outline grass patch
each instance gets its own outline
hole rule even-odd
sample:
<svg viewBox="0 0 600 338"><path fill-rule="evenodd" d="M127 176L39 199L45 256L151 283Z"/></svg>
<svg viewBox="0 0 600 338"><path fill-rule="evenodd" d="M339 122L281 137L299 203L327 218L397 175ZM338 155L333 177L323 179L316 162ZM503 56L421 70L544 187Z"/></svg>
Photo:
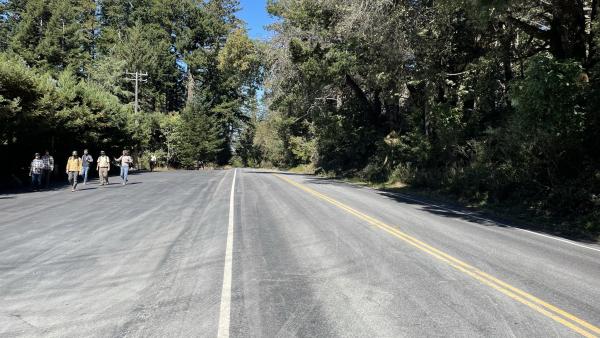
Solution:
<svg viewBox="0 0 600 338"><path fill-rule="evenodd" d="M315 169L314 165L310 164L306 164L308 165L300 165L296 167L285 169L279 168L279 170L286 171L291 172L289 173L302 174L311 175L315 174Z"/></svg>

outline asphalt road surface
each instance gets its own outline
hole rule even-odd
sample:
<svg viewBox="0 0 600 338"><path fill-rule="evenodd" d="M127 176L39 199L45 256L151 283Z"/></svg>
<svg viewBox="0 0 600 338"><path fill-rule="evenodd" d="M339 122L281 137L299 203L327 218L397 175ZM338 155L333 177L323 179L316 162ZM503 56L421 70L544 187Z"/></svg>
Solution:
<svg viewBox="0 0 600 338"><path fill-rule="evenodd" d="M532 233L401 196L308 176L239 169L235 170L139 174L131 176L131 185L99 187L95 181L73 194L66 189L0 196L0 337L436 337L600 337L600 247Z"/></svg>

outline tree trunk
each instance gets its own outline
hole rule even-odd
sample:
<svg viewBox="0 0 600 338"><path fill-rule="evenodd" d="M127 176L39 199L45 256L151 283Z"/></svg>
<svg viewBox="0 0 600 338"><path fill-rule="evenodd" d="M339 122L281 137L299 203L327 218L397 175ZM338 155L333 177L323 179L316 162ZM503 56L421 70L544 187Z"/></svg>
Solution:
<svg viewBox="0 0 600 338"><path fill-rule="evenodd" d="M509 22L522 31L535 38L548 43L552 55L559 59L574 59L583 63L586 61L587 56L588 36L586 32L586 22L584 0L552 0L550 14L553 16L549 23L550 29L542 29L538 23L529 23L510 15L508 17Z"/></svg>
<svg viewBox="0 0 600 338"><path fill-rule="evenodd" d="M416 84L407 84L407 87L410 93L410 97L415 109L420 110L422 114L423 131L424 135L428 137L429 135L428 102L426 81L422 81Z"/></svg>
<svg viewBox="0 0 600 338"><path fill-rule="evenodd" d="M515 38L515 33L513 29L510 24L504 23L502 26L501 40L502 52L502 60L504 71L504 75L506 83L507 83L513 79L512 58L512 45Z"/></svg>
<svg viewBox="0 0 600 338"><path fill-rule="evenodd" d="M354 93L366 110L366 119L371 122L376 123L378 117L381 112L381 103L379 99L379 92L376 92L374 102L370 101L366 94L354 80L350 75L346 74L345 78L346 84Z"/></svg>
<svg viewBox="0 0 600 338"><path fill-rule="evenodd" d="M597 17L598 13L598 0L591 0L591 10L589 22L590 27L590 31L588 37L588 52L586 64L586 68L590 68L592 66L597 62L596 58L597 48L595 41L595 30L593 26Z"/></svg>
<svg viewBox="0 0 600 338"><path fill-rule="evenodd" d="M552 12L553 18L551 22L550 37L550 47L553 55L560 59L575 59L584 63L586 59L586 24L583 0L553 0Z"/></svg>

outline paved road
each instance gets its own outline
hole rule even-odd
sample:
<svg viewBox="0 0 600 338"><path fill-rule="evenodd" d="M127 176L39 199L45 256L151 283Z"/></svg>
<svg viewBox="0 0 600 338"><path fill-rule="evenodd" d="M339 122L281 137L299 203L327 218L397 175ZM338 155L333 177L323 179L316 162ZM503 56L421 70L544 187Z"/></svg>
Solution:
<svg viewBox="0 0 600 338"><path fill-rule="evenodd" d="M313 177L238 169L234 171L176 172L133 175L129 186L114 185L102 188L92 183L74 194L64 190L14 195L0 195L0 337L324 337L493 337L555 337L600 336L600 247L578 244L506 227L403 197Z"/></svg>

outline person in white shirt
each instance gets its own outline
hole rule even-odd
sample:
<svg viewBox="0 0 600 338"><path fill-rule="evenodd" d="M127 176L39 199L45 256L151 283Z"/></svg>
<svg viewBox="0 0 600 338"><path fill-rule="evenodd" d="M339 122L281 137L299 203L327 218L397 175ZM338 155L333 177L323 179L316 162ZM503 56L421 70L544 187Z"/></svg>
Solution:
<svg viewBox="0 0 600 338"><path fill-rule="evenodd" d="M126 186L128 179L128 174L130 166L134 163L131 156L129 156L129 152L126 150L124 150L121 157L114 159L121 164L120 176L122 180L122 184Z"/></svg>
<svg viewBox="0 0 600 338"><path fill-rule="evenodd" d="M110 170L110 158L106 155L105 151L101 151L97 163L97 168L102 186L107 185L108 185L108 174Z"/></svg>
<svg viewBox="0 0 600 338"><path fill-rule="evenodd" d="M30 171L29 174L32 180L32 186L34 190L40 188L41 186L41 178L43 171L44 167L44 163L42 159L41 158L39 153L35 153L35 157L31 163L30 167Z"/></svg>
<svg viewBox="0 0 600 338"><path fill-rule="evenodd" d="M155 167L156 167L157 161L157 156L153 154L151 157L149 162L150 166L150 170L152 173Z"/></svg>

